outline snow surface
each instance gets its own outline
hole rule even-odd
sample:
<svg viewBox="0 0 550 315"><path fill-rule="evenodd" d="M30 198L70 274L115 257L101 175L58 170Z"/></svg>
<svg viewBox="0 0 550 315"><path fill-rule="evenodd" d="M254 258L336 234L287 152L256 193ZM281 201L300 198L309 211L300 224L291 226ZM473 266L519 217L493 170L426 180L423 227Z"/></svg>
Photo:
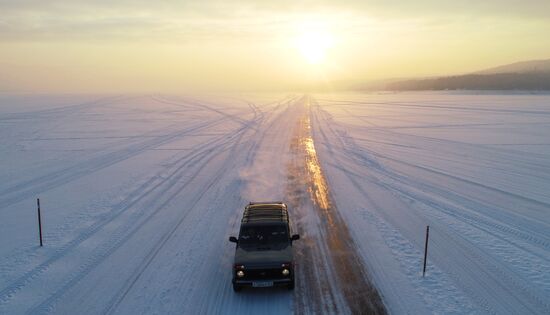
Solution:
<svg viewBox="0 0 550 315"><path fill-rule="evenodd" d="M284 200L291 137L299 117L296 107L308 105L315 147L336 204L390 313L399 314L486 314L550 314L550 104L549 95L489 95L410 93L406 94L322 94L304 98L299 95L106 96L92 95L0 95L0 314L81 314L112 313L116 314L293 313L294 294L284 290L249 290L236 294L231 290L230 271L234 248L226 237L236 234L243 207L249 200ZM429 261L426 277L421 276L425 226L430 225ZM36 197L41 198L45 247L38 247Z"/></svg>
<svg viewBox="0 0 550 315"><path fill-rule="evenodd" d="M319 95L313 102L312 117L318 153L332 189L335 201L348 223L365 261L373 272L376 283L392 313L449 313L550 314L550 160L550 96L453 95L416 93L391 95ZM430 224L429 262L426 278L421 277L425 229Z"/></svg>

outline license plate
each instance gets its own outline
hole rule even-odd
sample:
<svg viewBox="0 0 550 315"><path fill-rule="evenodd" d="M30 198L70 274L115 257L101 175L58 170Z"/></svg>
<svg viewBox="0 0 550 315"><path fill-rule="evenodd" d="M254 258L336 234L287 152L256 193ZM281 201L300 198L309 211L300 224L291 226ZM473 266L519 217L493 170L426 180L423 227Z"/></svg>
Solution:
<svg viewBox="0 0 550 315"><path fill-rule="evenodd" d="M271 287L273 286L273 282L271 281L264 281L260 282L253 282L252 285L254 287Z"/></svg>

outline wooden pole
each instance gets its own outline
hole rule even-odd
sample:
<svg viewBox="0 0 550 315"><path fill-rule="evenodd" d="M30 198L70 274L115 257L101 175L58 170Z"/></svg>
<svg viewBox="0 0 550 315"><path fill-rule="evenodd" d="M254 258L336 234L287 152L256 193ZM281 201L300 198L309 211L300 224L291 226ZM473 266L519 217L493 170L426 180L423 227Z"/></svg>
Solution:
<svg viewBox="0 0 550 315"><path fill-rule="evenodd" d="M424 256L423 273L423 277L425 276L427 260L428 243L429 235L429 226L427 226L426 229L425 249Z"/></svg>
<svg viewBox="0 0 550 315"><path fill-rule="evenodd" d="M38 216L39 233L40 243L41 248L43 245L42 233L41 218L40 202L39 198L37 198Z"/></svg>

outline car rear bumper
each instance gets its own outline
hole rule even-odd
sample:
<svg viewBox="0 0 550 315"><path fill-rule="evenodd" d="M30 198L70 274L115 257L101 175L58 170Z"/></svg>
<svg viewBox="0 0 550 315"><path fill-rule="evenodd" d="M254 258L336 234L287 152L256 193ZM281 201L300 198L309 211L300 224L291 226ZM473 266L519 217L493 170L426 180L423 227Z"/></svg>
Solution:
<svg viewBox="0 0 550 315"><path fill-rule="evenodd" d="M274 287L275 286L280 286L287 285L293 282L293 278L287 278L283 279L259 279L255 280L251 279L242 280L238 279L233 279L232 283L241 286L251 286L251 288L254 284L254 282L261 282L263 283L268 282L272 282Z"/></svg>

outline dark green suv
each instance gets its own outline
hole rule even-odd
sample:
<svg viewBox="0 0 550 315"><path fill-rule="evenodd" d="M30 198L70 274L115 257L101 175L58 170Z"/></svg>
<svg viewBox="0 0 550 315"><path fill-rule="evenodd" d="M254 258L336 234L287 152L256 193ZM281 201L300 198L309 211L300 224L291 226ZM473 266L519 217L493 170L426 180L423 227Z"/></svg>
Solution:
<svg viewBox="0 0 550 315"><path fill-rule="evenodd" d="M246 206L241 223L239 237L230 237L229 241L236 243L236 249L233 270L233 277L232 281L234 291L240 291L244 286L255 287L262 287L285 286L289 289L293 289L295 284L292 242L299 239L299 234L292 234L287 205L281 202L251 202Z"/></svg>

